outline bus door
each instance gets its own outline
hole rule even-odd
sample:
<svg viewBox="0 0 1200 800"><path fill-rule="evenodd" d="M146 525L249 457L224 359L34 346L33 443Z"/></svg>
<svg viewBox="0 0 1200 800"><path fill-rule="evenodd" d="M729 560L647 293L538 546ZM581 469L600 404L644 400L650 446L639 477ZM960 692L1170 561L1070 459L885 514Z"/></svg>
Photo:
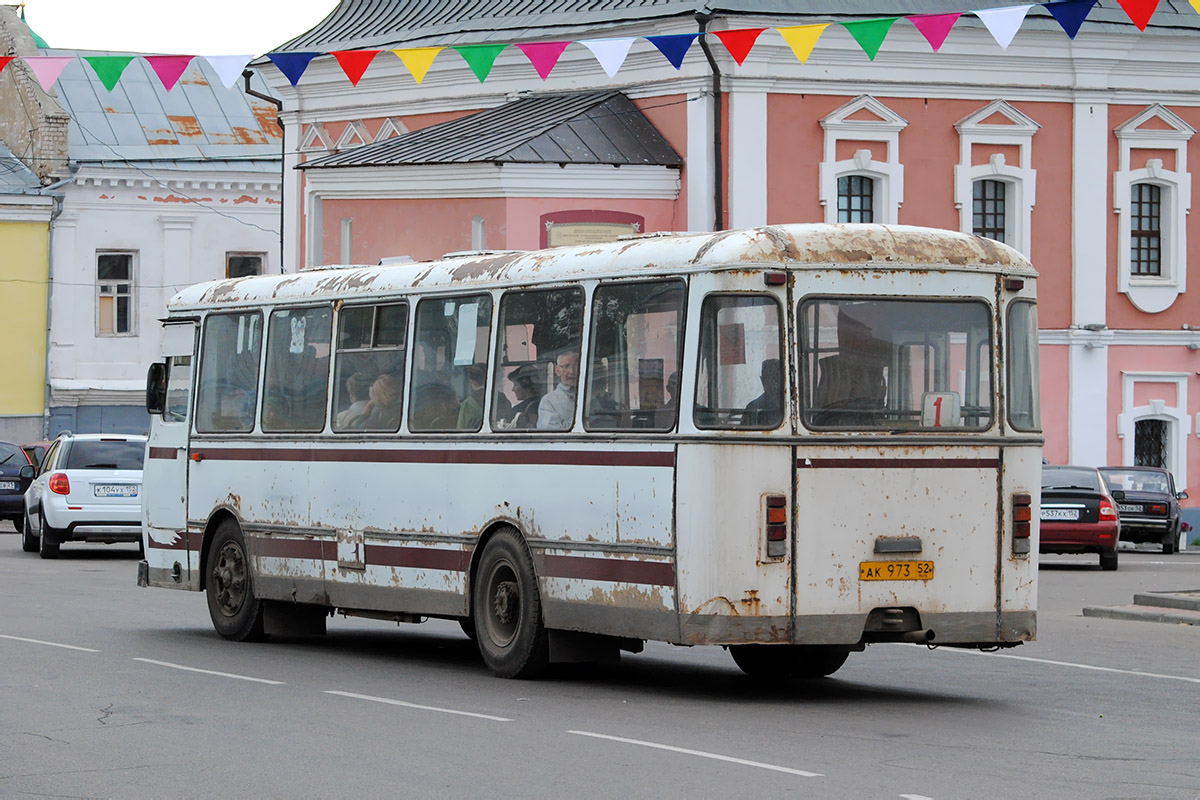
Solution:
<svg viewBox="0 0 1200 800"><path fill-rule="evenodd" d="M193 354L195 345L195 326L193 322L167 323L164 329L163 353L167 371L166 389L162 413L153 415L143 475L142 496L146 526L145 538L146 556L151 568L165 569L177 584L185 584L190 580L187 552L187 482Z"/></svg>

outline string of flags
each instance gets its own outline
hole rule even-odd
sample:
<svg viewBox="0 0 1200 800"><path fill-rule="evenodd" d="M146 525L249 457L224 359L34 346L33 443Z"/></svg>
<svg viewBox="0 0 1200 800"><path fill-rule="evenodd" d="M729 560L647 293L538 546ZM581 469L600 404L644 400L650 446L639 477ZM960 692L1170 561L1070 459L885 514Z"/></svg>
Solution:
<svg viewBox="0 0 1200 800"><path fill-rule="evenodd" d="M963 13L976 15L1002 49L1009 47L1034 4L949 13L909 15L770 28L732 29L711 32L740 67L764 32L772 29L782 36L800 62L805 64L825 30L836 23L848 32L872 62L895 23L904 18L916 28L936 54ZM616 77L637 37L646 39L677 69L681 69L684 58L701 33L520 43L498 43L392 49L418 85L422 82L438 54L451 49L463 59L481 83L487 79L499 54L511 45L521 50L544 82L569 44L586 46L609 77ZM226 88L232 87L254 55L195 56L187 55L90 55L79 57L87 62L110 93L134 58L144 58L168 92L173 88L194 58L204 58L217 73ZM1074 39L1098 0L1054 0L1037 4L1050 13L1070 39ZM75 56L38 56L0 56L0 74L15 58L24 61L45 91L49 91ZM272 52L265 55L295 87L312 61L326 52ZM385 50L330 50L352 85L356 86L374 59ZM1135 26L1144 31L1161 0L1117 0ZM1192 7L1200 14L1200 0L1188 0Z"/></svg>

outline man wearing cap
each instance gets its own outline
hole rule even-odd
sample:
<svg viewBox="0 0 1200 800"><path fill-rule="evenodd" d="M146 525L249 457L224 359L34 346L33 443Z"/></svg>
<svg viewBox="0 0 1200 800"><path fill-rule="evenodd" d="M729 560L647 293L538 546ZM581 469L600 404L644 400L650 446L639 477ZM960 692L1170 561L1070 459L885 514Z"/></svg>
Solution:
<svg viewBox="0 0 1200 800"><path fill-rule="evenodd" d="M537 428L538 407L543 394L539 386L540 370L536 363L526 363L511 372L509 376L517 402L513 406L511 420L513 428Z"/></svg>

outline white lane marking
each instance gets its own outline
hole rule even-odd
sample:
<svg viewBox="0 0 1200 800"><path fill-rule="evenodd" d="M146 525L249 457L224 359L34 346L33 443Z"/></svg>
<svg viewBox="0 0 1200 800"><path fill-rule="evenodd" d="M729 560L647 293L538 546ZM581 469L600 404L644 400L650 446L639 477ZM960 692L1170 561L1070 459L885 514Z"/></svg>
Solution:
<svg viewBox="0 0 1200 800"><path fill-rule="evenodd" d="M216 676L261 683L273 685L285 685L285 682L259 678L223 672L203 669L167 662L143 658L134 658L135 661L167 667L180 670L194 672Z"/></svg>
<svg viewBox="0 0 1200 800"><path fill-rule="evenodd" d="M1200 678L1164 674L1099 666L1023 656L984 652L976 650L943 647L942 650L966 654L987 656L1051 665L1070 667L1079 669L1165 679L1200 684Z"/></svg>
<svg viewBox="0 0 1200 800"><path fill-rule="evenodd" d="M449 714L466 716L483 719L502 722L513 722L513 719L473 712L416 704L404 701L333 690L326 690L325 693L333 695L376 702L414 709L431 711Z"/></svg>
<svg viewBox="0 0 1200 800"><path fill-rule="evenodd" d="M733 763L806 777L822 777L821 774L775 765L712 753L645 741L577 730L570 730L569 733L659 749Z"/></svg>
<svg viewBox="0 0 1200 800"><path fill-rule="evenodd" d="M94 649L64 644L29 638L7 635L0 635L1 638L61 648L94 653L102 651Z"/></svg>
<svg viewBox="0 0 1200 800"><path fill-rule="evenodd" d="M933 798L921 795L913 794L902 794L898 796L907 800L933 800Z"/></svg>

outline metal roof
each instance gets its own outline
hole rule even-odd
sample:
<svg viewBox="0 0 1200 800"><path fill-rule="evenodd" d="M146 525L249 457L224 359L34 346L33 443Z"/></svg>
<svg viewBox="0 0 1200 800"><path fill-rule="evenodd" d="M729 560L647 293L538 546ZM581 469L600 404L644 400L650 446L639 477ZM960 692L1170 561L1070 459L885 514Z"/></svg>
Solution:
<svg viewBox="0 0 1200 800"><path fill-rule="evenodd" d="M281 158L282 133L275 121L278 112L272 104L247 96L238 84L227 90L207 60L195 57L171 92L167 92L147 61L135 57L110 93L82 57L97 55L131 55L96 51L44 50L47 55L79 56L67 65L57 83L58 100L71 117L69 129L69 158L77 162L209 161L205 169L278 172ZM251 85L260 92L269 93L269 88L256 73Z"/></svg>
<svg viewBox="0 0 1200 800"><path fill-rule="evenodd" d="M622 92L612 90L532 96L379 142L368 144L305 163L302 168L381 166L468 163L476 162L680 166L684 161L640 110Z"/></svg>
<svg viewBox="0 0 1200 800"><path fill-rule="evenodd" d="M343 0L328 17L309 31L275 48L279 51L315 51L421 45L444 45L488 41L507 41L589 34L619 25L657 22L673 18L685 20L701 13L719 17L778 17L783 24L796 24L806 21L974 11L980 7L980 0L856 0L852 2L800 2L796 0ZM1162 0L1149 26L1155 30L1200 31L1200 17L1186 0ZM1089 14L1083 30L1137 31L1117 0L1100 0ZM1024 25L1032 29L1061 29L1044 8L1034 4ZM988 8L1029 4L1029 0L990 0ZM957 24L975 27L982 23L969 14ZM648 24L646 34L656 33Z"/></svg>
<svg viewBox="0 0 1200 800"><path fill-rule="evenodd" d="M0 141L0 194L22 194L40 188L41 184L36 175Z"/></svg>
<svg viewBox="0 0 1200 800"><path fill-rule="evenodd" d="M689 234L654 234L611 242L524 252L509 252L395 265L306 270L299 273L220 280L191 286L177 293L167 304L168 312L179 312L207 307L272 303L314 303L346 297L380 298L454 289L467 290L596 278L644 276L755 268L825 270L843 268L890 270L913 268L968 272L1006 273L1037 277L1028 260L1015 249L990 239L960 232L899 225L850 224L788 224L749 229Z"/></svg>

